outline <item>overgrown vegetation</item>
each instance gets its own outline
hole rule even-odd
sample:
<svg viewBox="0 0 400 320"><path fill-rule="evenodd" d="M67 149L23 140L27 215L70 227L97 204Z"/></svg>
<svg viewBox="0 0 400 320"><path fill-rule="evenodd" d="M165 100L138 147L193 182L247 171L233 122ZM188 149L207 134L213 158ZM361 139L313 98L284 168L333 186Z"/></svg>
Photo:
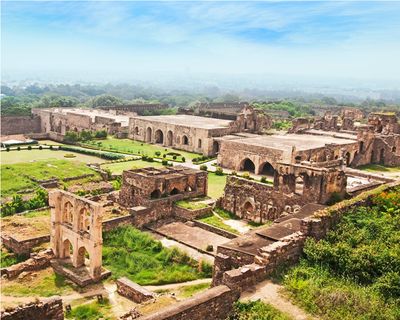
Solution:
<svg viewBox="0 0 400 320"><path fill-rule="evenodd" d="M180 207L191 210L195 210L205 208L208 206L206 203L198 201L190 200L192 201L186 200L178 200L180 201L176 201L175 204Z"/></svg>
<svg viewBox="0 0 400 320"><path fill-rule="evenodd" d="M276 309L272 306L268 304L264 303L259 300L255 301L241 302L240 301L236 302L234 306L233 314L227 319L232 320L291 320L291 318L280 311Z"/></svg>
<svg viewBox="0 0 400 320"><path fill-rule="evenodd" d="M213 214L211 215L203 218L197 219L202 222L213 226L224 230L234 234L239 234L239 231L224 223L222 219Z"/></svg>
<svg viewBox="0 0 400 320"><path fill-rule="evenodd" d="M123 226L103 234L103 262L104 266L112 271L115 278L125 276L134 281L142 285L174 283L188 281L202 278L211 277L212 266L204 262L200 264L176 248L166 248L162 246L161 242L154 239L148 234L140 231L130 226Z"/></svg>
<svg viewBox="0 0 400 320"><path fill-rule="evenodd" d="M120 154L114 153L102 152L94 150L84 148L74 147L64 145L59 147L60 150L68 151L85 154L87 155L94 156L104 159L109 160L117 160L125 158L125 156Z"/></svg>
<svg viewBox="0 0 400 320"><path fill-rule="evenodd" d="M92 131L83 130L79 132L71 131L67 131L64 138L65 142L71 143L75 143L81 141L86 141L94 139L103 139L107 138L107 132L106 130Z"/></svg>
<svg viewBox="0 0 400 320"><path fill-rule="evenodd" d="M101 301L96 301L89 303L80 305L73 308L70 312L66 312L66 319L83 320L95 320L99 319L108 320L112 319L108 316L111 312L111 307L110 303L108 299L105 298Z"/></svg>
<svg viewBox="0 0 400 320"><path fill-rule="evenodd" d="M46 190L42 189L38 189L35 194L31 199L24 201L21 195L17 194L13 196L12 201L5 202L1 207L1 211L0 216L2 217L7 216L25 211L32 210L44 207L48 205L48 194Z"/></svg>
<svg viewBox="0 0 400 320"><path fill-rule="evenodd" d="M5 248L1 247L0 254L0 268L5 268L15 264L26 260L28 258L27 257L22 255L20 256L16 255Z"/></svg>
<svg viewBox="0 0 400 320"><path fill-rule="evenodd" d="M307 239L304 250L304 257L299 265L289 271L284 280L284 284L295 300L308 311L327 319L399 319L400 315L400 188L389 192L383 192L373 197L372 205L367 207L359 207L345 214L342 220L335 230L328 233L326 238L317 242L312 239Z"/></svg>

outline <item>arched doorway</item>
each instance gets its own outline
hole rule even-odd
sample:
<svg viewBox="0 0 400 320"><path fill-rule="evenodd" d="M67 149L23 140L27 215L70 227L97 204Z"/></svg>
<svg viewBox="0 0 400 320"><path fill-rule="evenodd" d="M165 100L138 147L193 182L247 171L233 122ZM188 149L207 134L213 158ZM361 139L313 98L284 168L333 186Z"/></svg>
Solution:
<svg viewBox="0 0 400 320"><path fill-rule="evenodd" d="M253 213L254 212L254 208L252 204L248 201L244 204L242 212L242 218L245 219L249 219Z"/></svg>
<svg viewBox="0 0 400 320"><path fill-rule="evenodd" d="M269 162L265 162L261 167L260 174L271 177L275 176L274 175L275 171L273 167Z"/></svg>
<svg viewBox="0 0 400 320"><path fill-rule="evenodd" d="M213 154L217 154L218 153L220 149L220 145L219 145L218 141L213 141Z"/></svg>
<svg viewBox="0 0 400 320"><path fill-rule="evenodd" d="M189 140L187 136L185 135L183 135L182 140L182 144L184 145L188 145L189 144Z"/></svg>
<svg viewBox="0 0 400 320"><path fill-rule="evenodd" d="M161 197L161 191L159 189L155 189L150 195L151 200L152 199L156 199Z"/></svg>
<svg viewBox="0 0 400 320"><path fill-rule="evenodd" d="M170 195L175 195L180 193L180 192L177 188L173 188L170 193Z"/></svg>
<svg viewBox="0 0 400 320"><path fill-rule="evenodd" d="M299 195L303 195L304 189L304 181L303 177L299 176L298 176L295 181L296 185L295 186L295 193Z"/></svg>
<svg viewBox="0 0 400 320"><path fill-rule="evenodd" d="M65 239L63 243L62 254L62 258L68 258L72 256L73 254L73 247L71 242L67 239Z"/></svg>
<svg viewBox="0 0 400 320"><path fill-rule="evenodd" d="M242 162L241 170L243 171L247 171L253 173L255 172L255 167L254 162L247 158Z"/></svg>
<svg viewBox="0 0 400 320"><path fill-rule="evenodd" d="M346 166L349 166L350 162L350 160L351 156L349 152L348 151L345 155L345 158Z"/></svg>
<svg viewBox="0 0 400 320"><path fill-rule="evenodd" d="M159 129L155 131L155 143L159 144L163 144L164 142L164 136L163 132Z"/></svg>
<svg viewBox="0 0 400 320"><path fill-rule="evenodd" d="M79 248L77 254L77 263L76 267L81 267L85 265L86 255L90 260L89 254L85 247L83 246Z"/></svg>
<svg viewBox="0 0 400 320"><path fill-rule="evenodd" d="M149 126L146 131L146 135L145 140L147 142L151 142L152 140L152 130Z"/></svg>
<svg viewBox="0 0 400 320"><path fill-rule="evenodd" d="M134 130L134 134L137 135L139 135L139 128L137 125Z"/></svg>
<svg viewBox="0 0 400 320"><path fill-rule="evenodd" d="M167 146L172 146L173 144L173 134L171 130L170 129L167 133Z"/></svg>

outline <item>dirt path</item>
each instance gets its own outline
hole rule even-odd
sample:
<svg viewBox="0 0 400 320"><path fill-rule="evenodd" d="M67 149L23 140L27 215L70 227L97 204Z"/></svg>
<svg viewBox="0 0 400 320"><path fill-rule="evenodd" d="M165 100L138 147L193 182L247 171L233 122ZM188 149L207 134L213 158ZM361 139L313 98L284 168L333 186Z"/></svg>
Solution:
<svg viewBox="0 0 400 320"><path fill-rule="evenodd" d="M269 279L255 286L254 290L245 292L241 294L240 300L243 301L250 300L254 301L259 299L271 305L282 312L287 314L296 320L315 320L318 319L308 314L304 311L292 303L286 298L278 292L284 287L280 285L272 283Z"/></svg>

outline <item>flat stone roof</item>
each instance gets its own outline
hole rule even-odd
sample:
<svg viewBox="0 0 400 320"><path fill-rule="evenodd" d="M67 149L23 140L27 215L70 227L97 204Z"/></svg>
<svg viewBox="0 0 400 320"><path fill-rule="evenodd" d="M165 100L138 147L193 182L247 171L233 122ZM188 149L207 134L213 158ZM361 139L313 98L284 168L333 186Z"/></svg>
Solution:
<svg viewBox="0 0 400 320"><path fill-rule="evenodd" d="M207 129L212 129L227 128L232 122L231 120L227 120L196 116L190 115L163 115L161 116L137 116L131 118L138 119L148 121L164 123L175 125L179 125L196 128Z"/></svg>
<svg viewBox="0 0 400 320"><path fill-rule="evenodd" d="M357 138L357 134L356 132L352 133L347 132L335 131L327 131L312 129L304 131L307 133L309 133L315 135L325 136L329 136L337 138L346 139L352 139L356 140Z"/></svg>
<svg viewBox="0 0 400 320"><path fill-rule="evenodd" d="M238 139L221 139L224 140L231 140L237 143L256 146L260 147L264 147L287 151L291 151L292 147L296 147L296 150L299 151L321 148L328 144L346 145L356 143L358 142L354 140L340 138L336 138L331 136L322 136L303 134L287 134L285 135L254 135L253 137Z"/></svg>

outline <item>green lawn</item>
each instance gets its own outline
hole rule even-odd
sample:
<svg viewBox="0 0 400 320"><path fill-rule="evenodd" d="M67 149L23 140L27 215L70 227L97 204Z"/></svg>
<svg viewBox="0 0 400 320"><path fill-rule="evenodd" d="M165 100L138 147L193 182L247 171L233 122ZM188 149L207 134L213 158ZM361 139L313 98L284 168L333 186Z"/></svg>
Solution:
<svg viewBox="0 0 400 320"><path fill-rule="evenodd" d="M400 166L390 167L377 164L368 164L370 165L366 165L358 167L358 169L370 172L400 172Z"/></svg>
<svg viewBox="0 0 400 320"><path fill-rule="evenodd" d="M64 179L63 178L78 176L85 174L93 174L98 175L96 172L89 168L81 162L69 159L67 160L54 160L50 160L11 164L5 164L1 165L1 188L2 196L8 196L13 194L20 190L29 189L37 187L38 183L34 182L31 178L38 180L42 180L54 178Z"/></svg>
<svg viewBox="0 0 400 320"><path fill-rule="evenodd" d="M235 303L233 313L227 320L291 320L292 318L288 315L283 313L269 304L263 302L259 300L256 301L240 302L239 301Z"/></svg>
<svg viewBox="0 0 400 320"><path fill-rule="evenodd" d="M135 161L130 161L118 163L113 163L105 164L101 165L101 168L105 169L109 169L114 174L121 174L125 170L135 169L147 167L153 167L158 168L164 166L159 162L149 162L141 160L133 160Z"/></svg>
<svg viewBox="0 0 400 320"><path fill-rule="evenodd" d="M234 234L240 234L239 231L224 223L223 220L215 215L214 215L199 219L198 220L202 222L213 226L221 229L225 230Z"/></svg>
<svg viewBox="0 0 400 320"><path fill-rule="evenodd" d="M8 151L1 151L1 164L12 164L26 162L31 162L41 160L60 159L72 161L79 161L83 163L101 163L106 160L96 157L82 154L68 151L44 149L41 150L35 149L31 150L25 150L17 151L17 150L6 152ZM67 154L72 154L76 156L73 158L66 158L65 155Z"/></svg>
<svg viewBox="0 0 400 320"><path fill-rule="evenodd" d="M131 226L123 226L103 234L103 266L112 271L112 277L117 278L124 276L141 285L152 285L183 282L203 278L211 277L212 267L202 261L201 265L202 271L199 271L199 263L191 258L187 255L176 248L164 248L160 242L154 239L148 234L136 229Z"/></svg>
<svg viewBox="0 0 400 320"><path fill-rule="evenodd" d="M119 139L109 136L107 139L90 141L85 144L117 152L122 152L126 153L135 154L145 155L153 157L155 156L155 152L159 151L163 154L170 152L178 153L182 156L177 158L180 159L185 156L186 160L190 160L199 156L198 154L188 152L180 150L169 148L164 147L160 145L154 144L150 144L142 142L129 139ZM101 144L99 147L99 142Z"/></svg>
<svg viewBox="0 0 400 320"><path fill-rule="evenodd" d="M205 208L208 206L206 203L201 202L200 203L201 199L199 200L180 200L175 202L176 205L183 208L191 210L193 210Z"/></svg>
<svg viewBox="0 0 400 320"><path fill-rule="evenodd" d="M216 199L222 196L224 192L224 188L226 183L227 175L219 176L214 173L210 172L208 174L208 196L212 198Z"/></svg>

